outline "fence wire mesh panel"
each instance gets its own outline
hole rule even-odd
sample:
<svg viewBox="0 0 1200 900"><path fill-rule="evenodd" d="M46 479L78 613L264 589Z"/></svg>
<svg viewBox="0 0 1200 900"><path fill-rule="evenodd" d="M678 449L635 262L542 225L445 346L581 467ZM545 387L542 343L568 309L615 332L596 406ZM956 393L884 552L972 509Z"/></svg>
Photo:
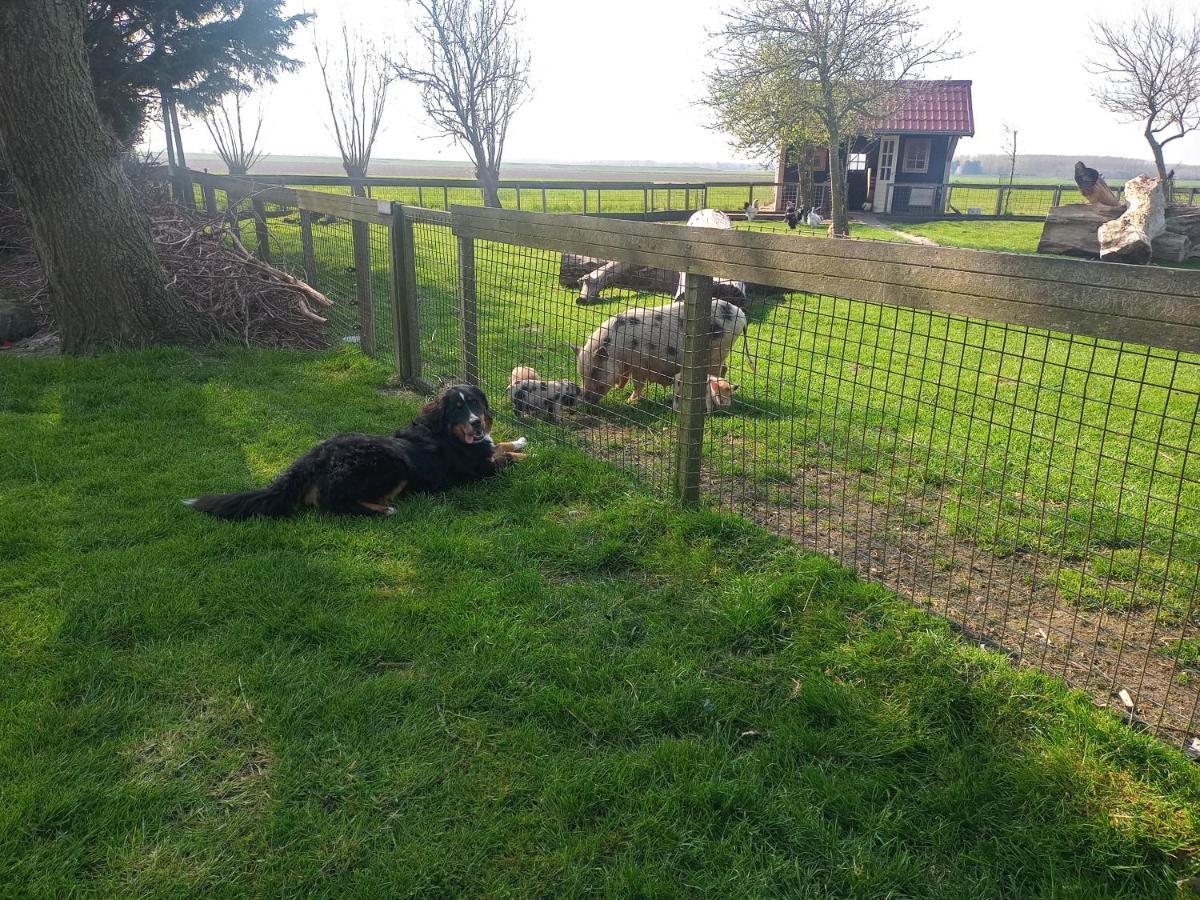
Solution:
<svg viewBox="0 0 1200 900"><path fill-rule="evenodd" d="M1186 745L1197 737L1200 696L1200 435L1200 355L888 303L750 285L739 298L733 280L716 273L716 295L734 301L714 300L704 328L709 349L700 484L702 500L741 515L843 563L950 619L971 639L1004 649L1014 660L1061 676L1130 720ZM658 489L675 491L681 418L674 408L682 346L670 325L681 312L679 274L642 272L632 264L606 270L597 258L482 239L475 235L480 381L506 416L514 416L509 374L518 365L537 371L517 375L541 382L573 382L583 390L577 412L559 417L551 387L514 396L518 405L537 399L520 426L533 437L568 442L637 473ZM578 218L569 224L585 243L620 242L616 222L589 236ZM609 356L619 348L641 354L643 372ZM535 220L530 239L567 244ZM849 261L864 247L873 242L838 241ZM579 281L581 274L607 282L593 297ZM674 226L657 227L666 255ZM571 345L584 347L585 364L578 367ZM482 219L468 215L468 233ZM732 321L732 342L721 335Z"/></svg>
<svg viewBox="0 0 1200 900"><path fill-rule="evenodd" d="M461 351L460 310L458 292L458 260L455 236L448 224L432 221L422 215L422 210L408 208L406 212L412 222L417 294L417 303L423 379L433 385L462 381L465 374Z"/></svg>
<svg viewBox="0 0 1200 900"><path fill-rule="evenodd" d="M749 342L754 368L747 371L734 356L731 380L742 385L729 412L709 418L706 439L707 496L930 606L977 638L1009 650L1014 659L1052 671L1127 714L1118 692L1128 690L1138 717L1180 737L1195 734L1198 695L1196 582L1200 567L1200 468L1195 459L1200 357L1016 326L810 294L751 298Z"/></svg>
<svg viewBox="0 0 1200 900"><path fill-rule="evenodd" d="M605 340L639 340L616 336L625 327L643 333L648 351L667 360L678 357L683 348L670 334L669 324L654 318L671 298L626 288L611 289L599 305L577 305L578 289L566 289L559 283L562 254L491 242L476 242L474 271L478 298L479 380L501 415L533 441L552 440L571 443L631 471L659 491L670 489L676 449L676 420L671 408L672 387L655 385L646 386L642 401L632 405L627 399L635 388L632 374L608 366ZM581 386L573 344L589 355L597 383L609 384L614 390L592 400L571 389ZM532 370L515 374L517 366Z"/></svg>

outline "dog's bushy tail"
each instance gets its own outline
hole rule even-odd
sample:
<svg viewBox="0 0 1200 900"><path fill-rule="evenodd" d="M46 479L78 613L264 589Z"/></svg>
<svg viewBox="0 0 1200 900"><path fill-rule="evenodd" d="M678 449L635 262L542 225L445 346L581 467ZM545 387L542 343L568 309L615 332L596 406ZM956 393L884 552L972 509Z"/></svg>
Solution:
<svg viewBox="0 0 1200 900"><path fill-rule="evenodd" d="M304 497L309 481L293 468L282 474L266 488L238 493L201 496L184 500L185 505L220 518L239 521L256 517L281 518L291 515Z"/></svg>

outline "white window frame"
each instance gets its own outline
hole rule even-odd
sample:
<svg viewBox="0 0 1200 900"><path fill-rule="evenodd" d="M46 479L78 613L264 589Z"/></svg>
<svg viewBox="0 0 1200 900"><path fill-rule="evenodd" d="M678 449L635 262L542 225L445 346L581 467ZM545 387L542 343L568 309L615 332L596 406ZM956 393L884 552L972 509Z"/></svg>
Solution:
<svg viewBox="0 0 1200 900"><path fill-rule="evenodd" d="M896 157L898 150L899 139L894 137L881 138L878 166L878 181L886 183L894 180Z"/></svg>
<svg viewBox="0 0 1200 900"><path fill-rule="evenodd" d="M932 138L909 138L904 141L904 148L901 163L901 174L928 174L932 150ZM924 146L924 153L921 167L910 164L912 148Z"/></svg>
<svg viewBox="0 0 1200 900"><path fill-rule="evenodd" d="M868 167L868 153L849 153L847 159L847 171L866 171Z"/></svg>

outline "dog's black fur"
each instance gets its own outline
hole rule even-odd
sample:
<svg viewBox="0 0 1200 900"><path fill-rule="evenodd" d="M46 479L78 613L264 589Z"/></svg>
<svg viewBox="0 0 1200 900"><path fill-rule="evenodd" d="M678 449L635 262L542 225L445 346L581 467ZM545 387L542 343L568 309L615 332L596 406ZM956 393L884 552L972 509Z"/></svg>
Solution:
<svg viewBox="0 0 1200 900"><path fill-rule="evenodd" d="M400 492L435 492L495 474L499 469L519 458L525 441L495 445L490 436L492 417L486 396L478 387L455 385L424 407L418 417L409 425L388 436L347 433L334 435L298 459L266 488L241 493L203 496L183 501L197 509L225 519L242 520L256 516L286 517L304 505L339 514L378 516L394 513L388 502Z"/></svg>

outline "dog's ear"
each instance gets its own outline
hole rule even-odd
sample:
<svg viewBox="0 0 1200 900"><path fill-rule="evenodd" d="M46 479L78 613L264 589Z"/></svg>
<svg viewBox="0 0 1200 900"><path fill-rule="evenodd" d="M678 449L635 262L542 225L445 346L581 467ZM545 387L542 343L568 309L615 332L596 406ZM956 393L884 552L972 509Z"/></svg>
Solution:
<svg viewBox="0 0 1200 900"><path fill-rule="evenodd" d="M581 346L573 344L569 345L574 352L577 358L582 354L583 350Z"/></svg>
<svg viewBox="0 0 1200 900"><path fill-rule="evenodd" d="M444 395L440 395L427 403L420 411L418 418L425 422L432 429L437 430L441 428L444 420L444 403L445 399Z"/></svg>

